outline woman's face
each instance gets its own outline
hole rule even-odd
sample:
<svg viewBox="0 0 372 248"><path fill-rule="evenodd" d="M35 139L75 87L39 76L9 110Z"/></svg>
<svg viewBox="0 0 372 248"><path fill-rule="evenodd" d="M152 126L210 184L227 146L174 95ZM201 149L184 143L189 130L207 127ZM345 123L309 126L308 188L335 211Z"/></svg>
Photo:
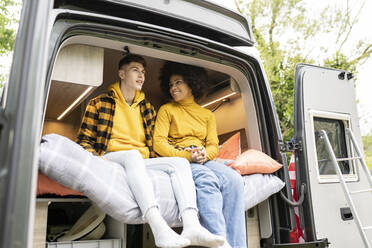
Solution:
<svg viewBox="0 0 372 248"><path fill-rule="evenodd" d="M179 75L172 75L170 78L169 86L170 90L170 93L174 101L178 102L179 101L183 100L192 96L192 91L191 89L185 81L184 82L183 76Z"/></svg>

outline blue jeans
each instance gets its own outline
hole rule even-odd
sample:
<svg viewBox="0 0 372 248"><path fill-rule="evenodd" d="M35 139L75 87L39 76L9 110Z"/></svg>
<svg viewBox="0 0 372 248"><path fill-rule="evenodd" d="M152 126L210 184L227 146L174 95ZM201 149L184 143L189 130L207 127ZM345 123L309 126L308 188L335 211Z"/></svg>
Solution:
<svg viewBox="0 0 372 248"><path fill-rule="evenodd" d="M197 193L197 204L199 211L201 224L212 233L218 235L225 236L230 244L233 248L247 248L246 237L245 216L243 195L244 191L244 185L242 177L234 170L220 163L213 161L209 161L202 165L194 163L190 164Z"/></svg>

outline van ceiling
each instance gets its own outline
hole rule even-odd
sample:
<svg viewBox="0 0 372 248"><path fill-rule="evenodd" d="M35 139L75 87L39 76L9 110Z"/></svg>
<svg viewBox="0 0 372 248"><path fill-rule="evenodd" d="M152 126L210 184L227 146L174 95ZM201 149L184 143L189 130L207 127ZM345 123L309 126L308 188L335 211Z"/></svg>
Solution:
<svg viewBox="0 0 372 248"><path fill-rule="evenodd" d="M63 82L54 80L52 82L48 98L48 102L46 112L46 119L52 120L56 120L59 115L76 99L87 89L89 85L83 85L76 83ZM147 98L152 102L157 109L166 102L166 100L160 88L159 73L162 66L165 61L161 59L145 56L143 56L147 62L146 75L146 79L143 88ZM104 50L103 83L90 94L86 99L90 99L104 92L106 92L109 85L119 80L117 73L118 63L123 56L121 51L105 48ZM206 93L207 95L225 88L229 88L230 82L230 77L226 74L208 69L207 68L208 80L211 86ZM78 69L75 73L79 73Z"/></svg>

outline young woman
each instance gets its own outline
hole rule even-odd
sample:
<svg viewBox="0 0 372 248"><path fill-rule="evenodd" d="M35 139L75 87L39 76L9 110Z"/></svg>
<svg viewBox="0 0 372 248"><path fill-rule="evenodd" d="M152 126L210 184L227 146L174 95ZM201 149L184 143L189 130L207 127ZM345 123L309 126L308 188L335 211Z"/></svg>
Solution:
<svg viewBox="0 0 372 248"><path fill-rule="evenodd" d="M162 68L160 77L162 90L173 101L162 106L159 110L155 124L154 137L154 151L160 155L172 157L178 156L189 160L197 193L197 202L199 210L201 224L211 232L215 234L225 236L228 240L222 247L247 248L243 196L243 181L241 176L234 170L222 164L213 161L218 152L218 141L215 118L212 112L203 108L195 102L195 98L201 97L207 78L205 70L197 67L177 63L167 62Z"/></svg>

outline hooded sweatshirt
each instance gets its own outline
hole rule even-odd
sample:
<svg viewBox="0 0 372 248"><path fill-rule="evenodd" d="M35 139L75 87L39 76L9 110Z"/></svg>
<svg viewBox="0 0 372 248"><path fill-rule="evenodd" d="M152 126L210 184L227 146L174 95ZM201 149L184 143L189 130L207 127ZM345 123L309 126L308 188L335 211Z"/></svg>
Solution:
<svg viewBox="0 0 372 248"><path fill-rule="evenodd" d="M211 160L215 158L218 152L218 141L216 123L214 115L211 111L200 106L194 100L194 96L180 101L168 103L162 106L159 110L156 121L154 133L154 148L155 152L162 156L174 156L183 157L191 161L190 152L184 150L182 149L190 146L203 147L206 149L207 156L207 160Z"/></svg>
<svg viewBox="0 0 372 248"><path fill-rule="evenodd" d="M116 103L115 112L113 119L113 125L111 137L107 148L107 152L112 152L126 150L138 150L141 154L143 158L149 158L149 150L146 144L145 131L143 125L143 118L141 114L140 109L139 103L145 98L145 94L141 91L137 91L132 105L130 106L125 100L120 88L120 84L121 83L117 82L109 86L109 90L113 91L114 95L114 99Z"/></svg>

